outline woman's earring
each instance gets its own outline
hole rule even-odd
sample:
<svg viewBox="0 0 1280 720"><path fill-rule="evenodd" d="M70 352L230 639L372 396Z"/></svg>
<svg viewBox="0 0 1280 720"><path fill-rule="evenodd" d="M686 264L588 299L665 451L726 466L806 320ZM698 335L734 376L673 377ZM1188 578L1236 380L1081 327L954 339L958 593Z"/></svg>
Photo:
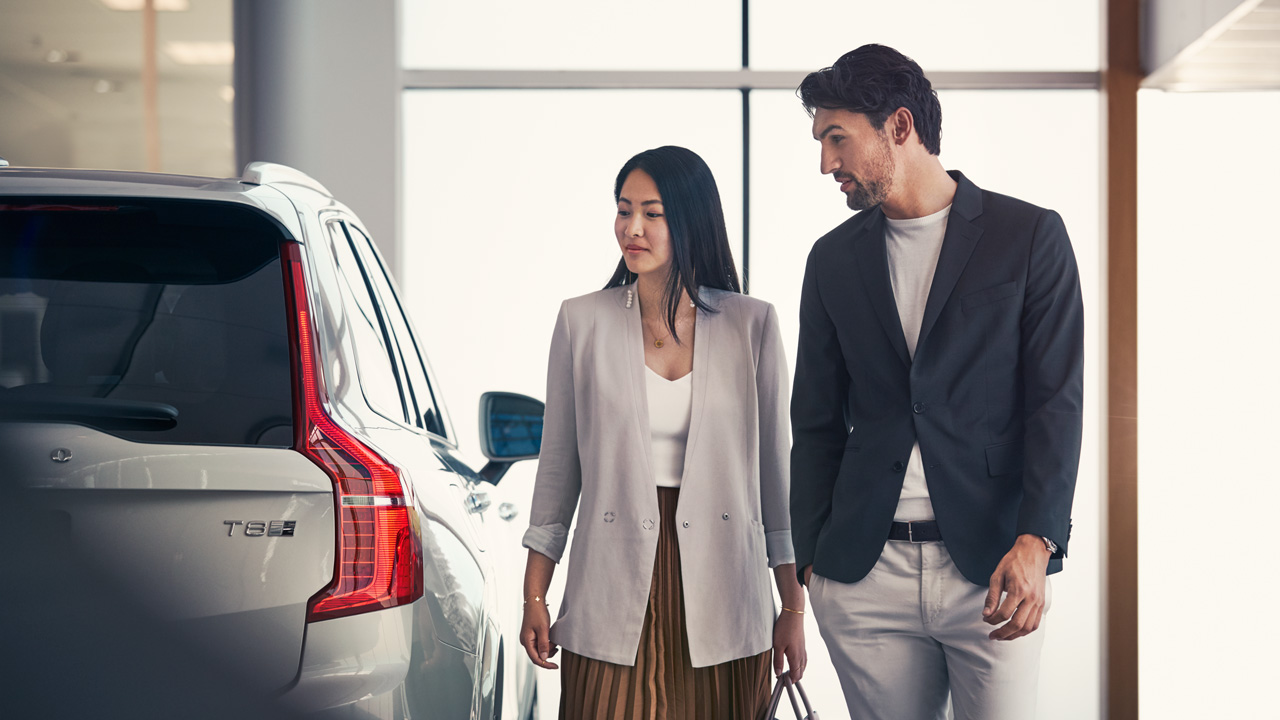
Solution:
<svg viewBox="0 0 1280 720"><path fill-rule="evenodd" d="M631 308L633 300L633 291L630 289L627 290L627 295L626 308Z"/></svg>

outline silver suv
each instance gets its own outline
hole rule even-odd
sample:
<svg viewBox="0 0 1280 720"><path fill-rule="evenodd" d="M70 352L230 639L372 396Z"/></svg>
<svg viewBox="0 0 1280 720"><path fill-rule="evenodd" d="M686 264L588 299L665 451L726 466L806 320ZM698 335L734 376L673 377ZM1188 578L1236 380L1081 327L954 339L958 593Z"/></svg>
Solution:
<svg viewBox="0 0 1280 720"><path fill-rule="evenodd" d="M502 617L500 597L519 597L518 578L498 578L493 568L508 566L487 536L488 489L512 462L536 456L541 433L541 402L497 393L484 399L482 442L491 464L477 473L459 460L452 428L424 354L383 261L356 217L317 182L292 168L255 162L236 180L138 173L0 168L0 492L22 494L27 524L67 545L147 611L162 634L215 662L235 678L233 686L268 696L284 712L347 718L526 718L533 714L533 673L515 639L519 617ZM76 576L62 590L76 592Z"/></svg>

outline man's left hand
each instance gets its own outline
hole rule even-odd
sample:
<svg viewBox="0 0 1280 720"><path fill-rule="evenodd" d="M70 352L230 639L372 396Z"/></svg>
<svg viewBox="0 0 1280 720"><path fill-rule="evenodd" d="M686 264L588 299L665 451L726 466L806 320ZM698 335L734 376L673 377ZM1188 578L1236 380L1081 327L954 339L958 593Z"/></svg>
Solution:
<svg viewBox="0 0 1280 720"><path fill-rule="evenodd" d="M1040 624L1046 600L1046 570L1050 555L1042 538L1032 535L1019 535L1013 548L1004 556L991 578L989 591L982 615L988 624L1002 626L988 634L992 640L1013 640L1034 632Z"/></svg>

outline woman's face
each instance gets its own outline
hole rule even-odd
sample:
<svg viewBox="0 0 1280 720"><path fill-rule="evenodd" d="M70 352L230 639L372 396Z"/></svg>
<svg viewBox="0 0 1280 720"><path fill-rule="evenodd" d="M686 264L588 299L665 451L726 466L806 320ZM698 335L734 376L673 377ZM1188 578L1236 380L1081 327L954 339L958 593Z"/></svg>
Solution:
<svg viewBox="0 0 1280 720"><path fill-rule="evenodd" d="M618 201L615 222L615 234L628 269L639 275L660 272L664 278L671 266L670 237L661 198L654 180L644 171L637 169L631 172L624 181Z"/></svg>

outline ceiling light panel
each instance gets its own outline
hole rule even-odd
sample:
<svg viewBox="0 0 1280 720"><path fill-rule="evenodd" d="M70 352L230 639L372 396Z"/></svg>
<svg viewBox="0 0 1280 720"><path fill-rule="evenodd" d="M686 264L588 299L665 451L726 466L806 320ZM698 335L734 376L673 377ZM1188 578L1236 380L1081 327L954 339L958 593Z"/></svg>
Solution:
<svg viewBox="0 0 1280 720"><path fill-rule="evenodd" d="M165 43L165 52L175 62L185 65L230 65L234 59L234 46L230 41L208 42L196 42L174 41Z"/></svg>
<svg viewBox="0 0 1280 720"><path fill-rule="evenodd" d="M100 0L101 4L109 9L119 11L139 11L143 9L146 0ZM155 10L160 11L189 11L189 0L155 0Z"/></svg>

